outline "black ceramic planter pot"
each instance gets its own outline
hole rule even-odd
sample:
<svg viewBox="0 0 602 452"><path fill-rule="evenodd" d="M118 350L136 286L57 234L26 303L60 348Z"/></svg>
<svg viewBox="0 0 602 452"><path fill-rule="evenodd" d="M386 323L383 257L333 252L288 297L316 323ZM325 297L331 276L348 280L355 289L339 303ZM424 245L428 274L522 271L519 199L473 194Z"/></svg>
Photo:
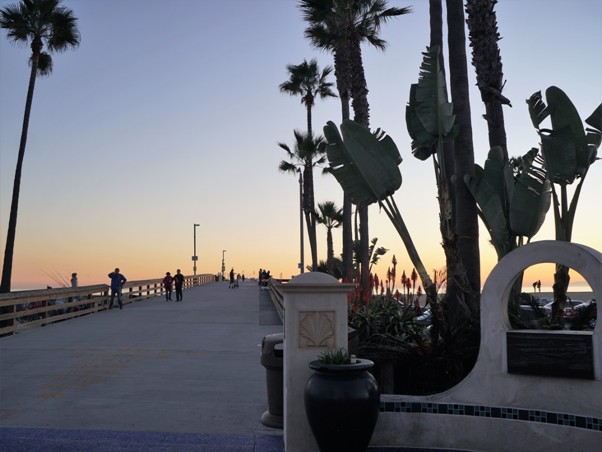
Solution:
<svg viewBox="0 0 602 452"><path fill-rule="evenodd" d="M376 381L368 371L374 364L371 360L355 359L355 363L342 365L324 364L319 361L312 361L309 367L315 371L306 384L304 395L306 412L308 420L321 452L353 452L366 451L377 421L379 410L379 393Z"/></svg>

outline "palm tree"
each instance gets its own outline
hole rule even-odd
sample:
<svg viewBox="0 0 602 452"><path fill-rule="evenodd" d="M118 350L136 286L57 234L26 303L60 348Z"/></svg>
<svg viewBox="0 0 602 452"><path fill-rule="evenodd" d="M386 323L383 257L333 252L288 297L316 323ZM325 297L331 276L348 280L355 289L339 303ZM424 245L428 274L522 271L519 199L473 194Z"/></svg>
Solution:
<svg viewBox="0 0 602 452"><path fill-rule="evenodd" d="M298 65L287 65L290 79L280 85L280 91L292 95L297 95L301 96L301 102L305 105L307 112L307 128L309 137L313 137L312 124L312 109L315 103L316 98L336 97L336 95L332 90L333 83L327 81L327 77L332 71L332 67L327 66L320 72L316 59L313 59L309 62L305 61ZM312 259L312 270L316 270L318 265L317 252L317 244L315 220L313 217L314 212L313 193L313 173L310 161L306 161L303 177L305 187L304 191L305 195L303 206L304 213L306 218L308 235Z"/></svg>
<svg viewBox="0 0 602 452"><path fill-rule="evenodd" d="M330 66L325 67L320 73L316 58L309 61L304 60L300 65L287 65L290 79L280 85L280 92L296 96L301 96L301 102L305 105L307 112L307 126L308 134L312 135L312 109L315 104L316 98L337 97L332 90L333 83L325 81L332 72L333 68Z"/></svg>
<svg viewBox="0 0 602 452"><path fill-rule="evenodd" d="M296 175L298 166L303 168L303 209L308 230L314 230L313 236L308 232L312 254L312 270L314 271L318 268L317 251L317 243L315 231L314 200L313 173L313 168L324 163L326 158L322 144L323 140L321 136L315 138L308 133L304 135L301 131L294 130L295 144L292 150L286 143L278 143L278 146L287 153L289 160L282 160L279 166L279 171L286 172Z"/></svg>
<svg viewBox="0 0 602 452"><path fill-rule="evenodd" d="M52 71L52 58L49 52L58 52L77 47L80 41L80 36L77 26L77 19L71 10L60 5L60 0L23 0L17 5L10 5L0 10L0 28L7 30L7 35L9 40L16 43L29 43L31 50L29 62L31 69L14 181L2 276L0 287L0 293L10 292L14 247L16 232L18 205L20 189L22 168L27 139L29 121L35 84L37 75L49 75ZM45 44L48 52L42 51Z"/></svg>
<svg viewBox="0 0 602 452"><path fill-rule="evenodd" d="M384 50L387 43L378 36L381 25L393 17L409 13L411 8L387 8L387 0L300 0L300 6L304 19L309 24L304 33L315 47L334 53L335 76L342 104L343 120L349 119L348 102L350 96L355 116L353 120L369 128L369 104L367 98L368 91L362 62L361 43L366 41L378 49ZM368 205L359 205L362 277L367 284L368 275L369 257ZM352 264L351 203L345 199L344 204L344 272L350 272Z"/></svg>
<svg viewBox="0 0 602 452"><path fill-rule="evenodd" d="M325 201L327 202L317 204L319 211L314 212L317 223L322 224L327 228L327 264L328 272L332 275L334 268L334 251L333 244L332 229L340 227L342 225L343 217L343 209L336 207L334 202L330 201Z"/></svg>

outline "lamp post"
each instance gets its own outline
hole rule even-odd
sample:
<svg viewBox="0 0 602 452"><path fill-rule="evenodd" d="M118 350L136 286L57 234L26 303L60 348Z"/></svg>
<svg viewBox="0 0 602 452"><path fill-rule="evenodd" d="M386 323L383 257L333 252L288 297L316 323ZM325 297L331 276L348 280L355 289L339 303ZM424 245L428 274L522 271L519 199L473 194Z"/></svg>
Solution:
<svg viewBox="0 0 602 452"><path fill-rule="evenodd" d="M226 250L223 250L222 253L222 262L221 275L221 279L223 282L225 271L225 259L224 257Z"/></svg>
<svg viewBox="0 0 602 452"><path fill-rule="evenodd" d="M201 226L198 224L193 224L193 228L194 246L192 259L193 263L193 268L194 276L196 276L197 272L197 265L198 257L196 253L196 227Z"/></svg>

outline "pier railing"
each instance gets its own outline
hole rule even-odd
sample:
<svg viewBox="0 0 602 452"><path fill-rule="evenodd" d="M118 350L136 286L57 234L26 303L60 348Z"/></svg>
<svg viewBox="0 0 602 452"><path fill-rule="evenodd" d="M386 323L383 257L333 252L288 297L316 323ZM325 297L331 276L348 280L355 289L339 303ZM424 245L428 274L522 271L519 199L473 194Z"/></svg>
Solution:
<svg viewBox="0 0 602 452"><path fill-rule="evenodd" d="M268 281L268 286L270 294L271 299L274 305L281 320L284 321L284 309L283 296L280 290L286 280L278 280L271 277Z"/></svg>
<svg viewBox="0 0 602 452"><path fill-rule="evenodd" d="M0 294L0 336L10 335L24 329L53 323L84 315L89 315L107 309L110 298L110 287L104 284L73 288L62 288L22 291ZM162 284L162 278L147 280L129 281L124 284L122 292L123 303L127 304L153 298L164 294L165 290ZM185 276L184 289L214 282L214 275L210 274L192 276Z"/></svg>

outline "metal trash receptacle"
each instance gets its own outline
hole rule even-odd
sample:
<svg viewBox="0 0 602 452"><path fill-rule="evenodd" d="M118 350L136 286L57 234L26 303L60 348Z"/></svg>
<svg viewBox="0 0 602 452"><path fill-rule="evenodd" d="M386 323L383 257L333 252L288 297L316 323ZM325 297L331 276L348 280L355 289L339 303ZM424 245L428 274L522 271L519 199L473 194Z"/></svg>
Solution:
<svg viewBox="0 0 602 452"><path fill-rule="evenodd" d="M284 333L277 333L264 336L262 341L261 356L261 363L266 369L266 378L268 402L268 410L263 413L261 417L261 421L264 425L275 428L283 428L283 413L284 409L283 396L283 375Z"/></svg>

